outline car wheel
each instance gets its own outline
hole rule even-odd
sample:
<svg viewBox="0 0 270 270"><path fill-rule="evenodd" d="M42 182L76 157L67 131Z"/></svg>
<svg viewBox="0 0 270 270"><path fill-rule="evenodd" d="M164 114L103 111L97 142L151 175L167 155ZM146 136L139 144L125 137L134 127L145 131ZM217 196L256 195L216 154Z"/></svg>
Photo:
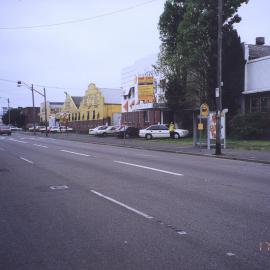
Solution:
<svg viewBox="0 0 270 270"><path fill-rule="evenodd" d="M106 137L107 135L107 133L103 133L102 136Z"/></svg>
<svg viewBox="0 0 270 270"><path fill-rule="evenodd" d="M152 135L150 134L146 134L145 137L147 140L151 140L152 139Z"/></svg>
<svg viewBox="0 0 270 270"><path fill-rule="evenodd" d="M175 139L179 139L180 137L179 133L174 133L174 137Z"/></svg>
<svg viewBox="0 0 270 270"><path fill-rule="evenodd" d="M130 137L129 134L125 134L125 138L129 138Z"/></svg>

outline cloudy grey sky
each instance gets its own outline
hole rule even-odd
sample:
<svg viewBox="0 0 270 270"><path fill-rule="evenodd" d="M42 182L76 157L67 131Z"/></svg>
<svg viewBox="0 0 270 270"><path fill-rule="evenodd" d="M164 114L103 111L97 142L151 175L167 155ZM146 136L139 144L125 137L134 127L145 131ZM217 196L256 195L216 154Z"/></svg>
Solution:
<svg viewBox="0 0 270 270"><path fill-rule="evenodd" d="M157 26L160 14L162 13L165 0L48 0L44 1L38 0L0 0L0 79L6 79L14 82L0 81L0 106L5 106L6 102L5 98L9 97L11 101L11 106L31 106L31 92L23 87L16 87L16 81L21 80L34 85L57 86L65 89L47 88L48 101L64 101L64 90L73 95L83 95L89 83L94 82L99 87L120 87L121 69L132 64L136 60L150 54L158 52L160 43ZM270 20L269 16L270 0L250 0L249 4L240 8L239 12L243 20L237 27L242 40L253 44L256 36L266 36L266 42L270 45ZM17 29L15 27L23 27L53 24L76 20L86 18L93 18L81 22L48 27ZM36 105L40 104L42 97L36 96ZM37 90L43 90L37 86Z"/></svg>

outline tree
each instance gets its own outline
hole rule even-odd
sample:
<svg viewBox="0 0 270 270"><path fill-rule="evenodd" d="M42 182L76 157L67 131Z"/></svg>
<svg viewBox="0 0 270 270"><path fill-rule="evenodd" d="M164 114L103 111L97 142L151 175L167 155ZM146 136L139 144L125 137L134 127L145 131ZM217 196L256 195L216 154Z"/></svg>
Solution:
<svg viewBox="0 0 270 270"><path fill-rule="evenodd" d="M10 110L10 124L19 127L23 127L25 124L25 118L22 111L22 108L13 108L15 109L11 109L5 113L2 118L4 124L9 124L9 112Z"/></svg>
<svg viewBox="0 0 270 270"><path fill-rule="evenodd" d="M216 79L217 57L217 0L167 0L159 22L160 37L162 43L157 70L163 74L167 81L166 94L168 106L176 112L188 109L197 109L202 102L207 102L213 111L215 106L214 99L214 91L217 85ZM224 2L223 14L224 50L224 58L227 60L223 62L223 80L224 84L223 93L226 93L227 85L230 93L239 93L241 89L238 84L234 86L230 81L233 77L230 68L234 69L239 73L243 64L243 55L239 49L241 45L236 30L232 29L234 24L240 21L237 10L247 0L228 0ZM228 94L224 94L224 99L226 104L232 104ZM235 57L235 53L239 53L239 57Z"/></svg>

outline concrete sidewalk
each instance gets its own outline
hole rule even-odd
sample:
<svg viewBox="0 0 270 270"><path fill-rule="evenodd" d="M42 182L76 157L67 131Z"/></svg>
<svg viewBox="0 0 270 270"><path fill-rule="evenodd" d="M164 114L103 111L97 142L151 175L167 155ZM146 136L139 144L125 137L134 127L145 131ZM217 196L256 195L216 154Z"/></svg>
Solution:
<svg viewBox="0 0 270 270"><path fill-rule="evenodd" d="M226 149L222 149L222 156L215 156L215 149L208 150L204 148L200 149L199 147L193 147L193 145L183 145L175 143L171 143L167 141L161 139L153 140L146 140L142 138L121 139L114 137L97 137L84 134L68 133L70 134L48 134L51 138L67 140L106 145L111 145L123 147L127 147L140 149L144 149L156 151L163 151L181 154L188 154L193 155L227 159L247 161L252 162L256 162L266 164L270 164L270 151L241 150L228 148ZM45 134L36 133L36 136L40 136L44 137ZM23 134L33 135L33 133L27 132L23 132Z"/></svg>

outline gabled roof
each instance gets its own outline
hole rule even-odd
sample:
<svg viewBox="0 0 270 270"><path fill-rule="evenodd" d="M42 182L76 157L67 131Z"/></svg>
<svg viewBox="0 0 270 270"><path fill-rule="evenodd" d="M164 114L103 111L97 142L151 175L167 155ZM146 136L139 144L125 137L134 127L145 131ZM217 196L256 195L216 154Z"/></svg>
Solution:
<svg viewBox="0 0 270 270"><path fill-rule="evenodd" d="M83 99L83 97L79 96L71 96L72 99L77 108L81 107L80 106L80 104Z"/></svg>
<svg viewBox="0 0 270 270"><path fill-rule="evenodd" d="M253 45L249 44L248 46L249 50L249 60L251 60L263 57L270 56L270 46L268 45Z"/></svg>
<svg viewBox="0 0 270 270"><path fill-rule="evenodd" d="M103 88L98 88L102 94L102 95L104 98L104 103L109 104L121 104L122 89L118 88L120 89Z"/></svg>

